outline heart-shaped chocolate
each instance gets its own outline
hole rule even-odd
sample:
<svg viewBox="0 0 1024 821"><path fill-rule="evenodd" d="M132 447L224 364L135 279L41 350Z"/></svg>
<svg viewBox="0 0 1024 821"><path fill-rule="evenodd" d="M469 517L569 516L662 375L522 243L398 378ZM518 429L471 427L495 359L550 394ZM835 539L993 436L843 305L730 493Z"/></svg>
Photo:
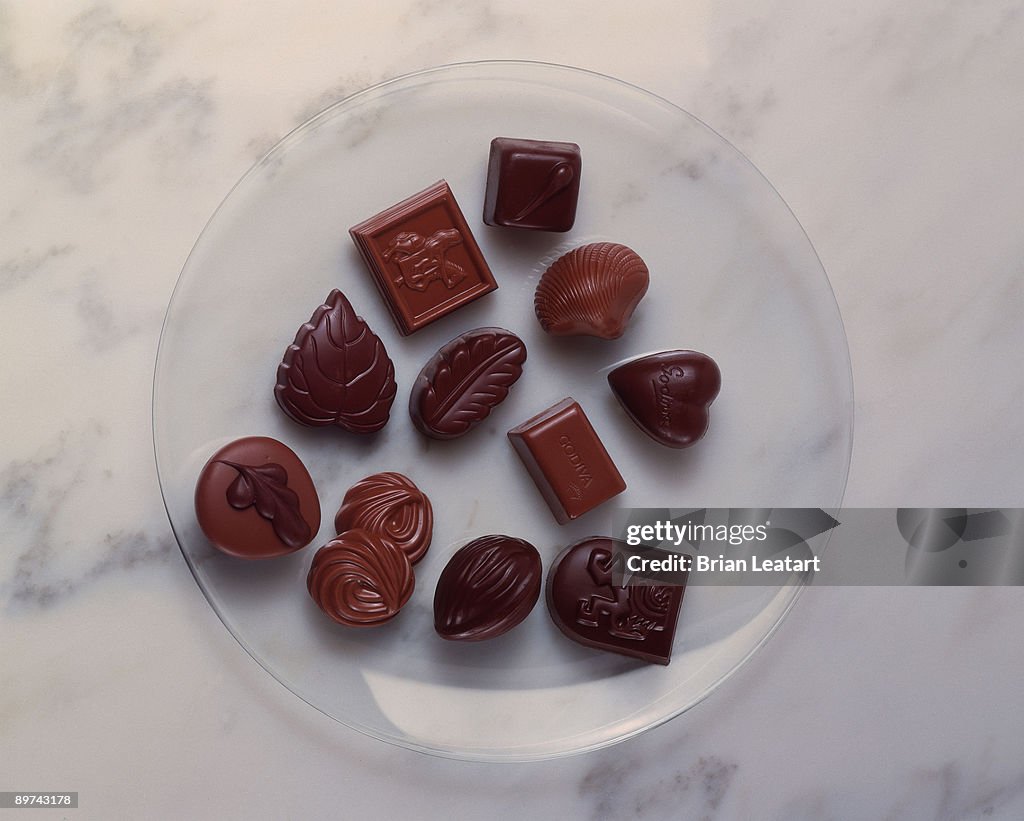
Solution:
<svg viewBox="0 0 1024 821"><path fill-rule="evenodd" d="M649 355L625 363L608 374L608 382L620 403L638 427L659 443L672 448L689 448L703 437L709 425L709 406L718 395L721 385L720 370L713 359L700 352L685 350L672 350Z"/></svg>
<svg viewBox="0 0 1024 821"><path fill-rule="evenodd" d="M547 602L550 615L557 626L567 637L583 645L638 658L650 662L667 665L670 660L677 619L685 588L681 585L615 584L613 573L615 561L624 561L626 545L610 538L591 537L568 547L556 560L549 573L547 587Z"/></svg>

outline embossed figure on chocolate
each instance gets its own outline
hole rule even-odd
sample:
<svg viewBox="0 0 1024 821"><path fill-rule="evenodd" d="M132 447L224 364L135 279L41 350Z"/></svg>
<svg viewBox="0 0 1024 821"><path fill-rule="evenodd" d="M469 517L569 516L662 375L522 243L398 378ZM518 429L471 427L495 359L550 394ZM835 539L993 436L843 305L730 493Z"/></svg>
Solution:
<svg viewBox="0 0 1024 821"><path fill-rule="evenodd" d="M349 229L350 234L400 333L407 336L494 290L498 287L452 191L443 179Z"/></svg>
<svg viewBox="0 0 1024 821"><path fill-rule="evenodd" d="M617 560L621 565L623 555L614 558L610 550L596 549L591 553L587 566L588 573L595 584L609 589L611 597L592 593L588 599L579 599L576 622L587 627L599 627L601 615L606 615L609 620L608 635L621 639L644 641L652 631L661 631L665 629L665 617L668 611L668 592L660 586L643 586L625 587L614 585L612 577L613 569Z"/></svg>
<svg viewBox="0 0 1024 821"><path fill-rule="evenodd" d="M404 285L415 291L425 291L433 281L440 281L448 289L454 288L466 278L466 272L461 266L447 258L447 250L462 243L462 236L456 228L438 230L425 239L420 234L413 232L402 232L393 237L382 254L382 258L396 267L399 273L393 278L396 285Z"/></svg>

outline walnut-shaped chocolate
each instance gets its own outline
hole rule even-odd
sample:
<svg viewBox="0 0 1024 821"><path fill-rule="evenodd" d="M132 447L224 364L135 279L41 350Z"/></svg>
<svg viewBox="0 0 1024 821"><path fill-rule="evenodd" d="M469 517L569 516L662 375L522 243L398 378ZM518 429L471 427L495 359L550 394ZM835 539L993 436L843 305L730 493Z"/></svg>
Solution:
<svg viewBox="0 0 1024 821"><path fill-rule="evenodd" d="M442 572L435 589L434 606L435 631L444 639L460 641L480 641L504 634L523 621L535 605L541 588L542 566L539 554L534 546L520 539L502 535L490 535L473 540L454 554Z"/></svg>

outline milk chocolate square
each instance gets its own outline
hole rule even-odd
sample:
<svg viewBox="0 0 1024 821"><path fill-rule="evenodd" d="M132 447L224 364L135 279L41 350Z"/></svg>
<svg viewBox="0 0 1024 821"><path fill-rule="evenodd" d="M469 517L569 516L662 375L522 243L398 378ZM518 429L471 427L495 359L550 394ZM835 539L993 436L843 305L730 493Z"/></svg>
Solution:
<svg viewBox="0 0 1024 821"><path fill-rule="evenodd" d="M350 234L362 256L401 334L408 335L464 305L496 289L497 285L485 260L447 183L442 180L350 229Z"/></svg>
<svg viewBox="0 0 1024 821"><path fill-rule="evenodd" d="M580 405L571 398L567 398L509 431L507 436L560 524L566 524L625 490L626 485Z"/></svg>
<svg viewBox="0 0 1024 821"><path fill-rule="evenodd" d="M496 138L491 142L483 218L488 225L560 232L570 231L574 224L580 185L581 157L579 146L574 143L504 138Z"/></svg>

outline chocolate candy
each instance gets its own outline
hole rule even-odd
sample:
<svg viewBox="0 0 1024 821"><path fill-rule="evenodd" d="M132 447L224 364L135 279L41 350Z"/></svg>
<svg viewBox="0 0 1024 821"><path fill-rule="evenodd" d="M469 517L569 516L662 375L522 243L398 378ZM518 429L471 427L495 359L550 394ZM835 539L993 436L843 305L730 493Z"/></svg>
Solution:
<svg viewBox="0 0 1024 821"><path fill-rule="evenodd" d="M200 528L214 547L229 555L249 559L271 558L291 553L303 547L313 539L320 526L320 506L312 479L297 455L283 443L269 437L245 437L225 445L212 455L200 473L194 493L195 511Z"/></svg>
<svg viewBox="0 0 1024 821"><path fill-rule="evenodd" d="M581 172L580 147L574 143L504 138L496 138L491 141L483 217L484 222L489 225L561 232L569 231L573 226L576 214Z"/></svg>
<svg viewBox="0 0 1024 821"><path fill-rule="evenodd" d="M372 275L400 332L408 335L464 305L496 289L497 285L447 183L442 180L350 229L350 234Z"/></svg>
<svg viewBox="0 0 1024 821"><path fill-rule="evenodd" d="M307 591L320 609L337 623L360 627L381 624L393 618L411 597L415 582L412 566L407 555L393 544L365 530L355 529L341 534L317 551L307 577Z"/></svg>
<svg viewBox="0 0 1024 821"><path fill-rule="evenodd" d="M549 612L554 622L567 637L583 645L638 658L650 662L667 665L670 660L677 619L685 588L677 585L626 585L613 583L615 540L592 536L569 547L556 560L549 572L546 595Z"/></svg>
<svg viewBox="0 0 1024 821"><path fill-rule="evenodd" d="M507 432L508 437L549 506L559 524L566 524L625 490L626 485L579 404L569 397Z"/></svg>
<svg viewBox="0 0 1024 821"><path fill-rule="evenodd" d="M282 410L298 423L312 427L334 425L353 432L364 433L377 431L387 423L397 388L394 377L394 366L381 341L355 312L343 294L336 288L297 333L293 344L289 346L278 369L275 397Z"/></svg>
<svg viewBox="0 0 1024 821"><path fill-rule="evenodd" d="M711 357L695 351L673 350L644 356L617 367L608 374L608 382L620 403L637 426L655 441L672 448L685 448L691 446L704 436L709 424L709 407L719 393L721 382L720 369Z"/></svg>
<svg viewBox="0 0 1024 821"><path fill-rule="evenodd" d="M436 632L443 638L451 640L476 641L493 638L507 632L524 620L538 599L541 585L542 567L538 551L529 542L503 535L491 535L479 538L464 546L452 556L439 578L434 597L434 622Z"/></svg>
<svg viewBox="0 0 1024 821"><path fill-rule="evenodd" d="M519 379L527 354L525 345L515 334L500 328L480 328L463 334L444 345L428 362L421 371L412 388L409 407L412 421L421 432L435 439L451 439L464 435L481 422L506 398L510 387Z"/></svg>
<svg viewBox="0 0 1024 821"><path fill-rule="evenodd" d="M340 534L353 529L363 529L391 543L403 551L412 563L419 561L426 553L431 543L433 524L433 513L429 500L412 481L400 473L385 472L369 476L356 483L346 493L335 518L336 532Z"/></svg>
<svg viewBox="0 0 1024 821"><path fill-rule="evenodd" d="M543 274L536 289L534 304L536 314L544 330L554 335L587 335L614 340L622 335L637 305L648 289L649 275L646 264L633 250L621 244L602 242L581 246L560 257Z"/></svg>

